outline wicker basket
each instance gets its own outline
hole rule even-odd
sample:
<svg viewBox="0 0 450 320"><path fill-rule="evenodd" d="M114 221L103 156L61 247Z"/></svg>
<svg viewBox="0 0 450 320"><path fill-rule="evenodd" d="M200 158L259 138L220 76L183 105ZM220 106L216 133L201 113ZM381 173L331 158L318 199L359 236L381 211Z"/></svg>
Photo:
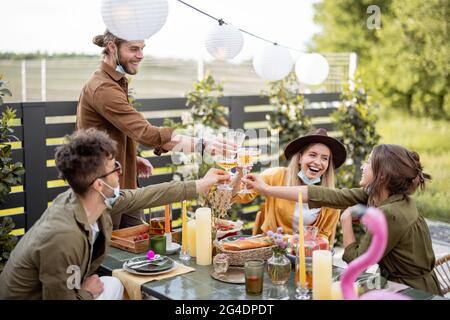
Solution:
<svg viewBox="0 0 450 320"><path fill-rule="evenodd" d="M218 254L221 253L227 254L229 258L229 264L233 266L243 266L247 260L251 260L255 259L267 261L273 254L272 250L273 246L259 248L237 251L225 250L222 246L222 241L214 241L214 245L216 248Z"/></svg>

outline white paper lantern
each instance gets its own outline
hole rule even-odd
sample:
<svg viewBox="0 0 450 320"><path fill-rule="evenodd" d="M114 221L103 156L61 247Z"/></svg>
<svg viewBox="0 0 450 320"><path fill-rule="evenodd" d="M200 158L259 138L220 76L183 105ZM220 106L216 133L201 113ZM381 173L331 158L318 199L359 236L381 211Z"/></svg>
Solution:
<svg viewBox="0 0 450 320"><path fill-rule="evenodd" d="M116 36L129 41L134 40L144 40L149 38L160 30L163 26L167 19L168 13L168 4L167 0L102 0L101 9L101 13L105 24L108 30Z"/></svg>
<svg viewBox="0 0 450 320"><path fill-rule="evenodd" d="M207 35L205 41L205 45L208 52L215 58L221 60L227 60L232 59L239 54L243 46L243 36L241 32L235 27L231 25L223 23L215 26Z"/></svg>
<svg viewBox="0 0 450 320"><path fill-rule="evenodd" d="M325 57L317 53L313 53L311 54L304 54L297 60L295 70L298 79L301 82L308 85L317 85L323 82L328 76L329 70L329 66L328 62Z"/></svg>
<svg viewBox="0 0 450 320"><path fill-rule="evenodd" d="M293 60L290 53L286 48L275 45L267 45L253 57L253 66L255 71L258 75L264 79L271 81L275 81L280 80L287 76L291 72L293 65Z"/></svg>

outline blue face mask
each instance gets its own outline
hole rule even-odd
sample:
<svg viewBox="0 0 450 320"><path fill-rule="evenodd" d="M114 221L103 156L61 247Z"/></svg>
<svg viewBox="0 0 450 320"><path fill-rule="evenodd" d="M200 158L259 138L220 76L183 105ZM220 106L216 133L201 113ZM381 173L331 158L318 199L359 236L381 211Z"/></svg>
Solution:
<svg viewBox="0 0 450 320"><path fill-rule="evenodd" d="M319 183L320 183L321 179L320 177L316 178L312 180L307 177L302 168L302 170L299 171L298 176L303 182L306 185L313 185Z"/></svg>
<svg viewBox="0 0 450 320"><path fill-rule="evenodd" d="M119 57L117 52L116 50L115 58L116 56L116 61L117 65L115 71L116 71L122 74L125 74L126 72L123 67L120 63Z"/></svg>
<svg viewBox="0 0 450 320"><path fill-rule="evenodd" d="M102 181L102 182L114 192L114 195L110 197L106 197L101 191L100 193L103 197L105 199L104 202L106 206L108 209L112 209L112 207L120 195L120 188L119 184L116 188L110 187L106 182Z"/></svg>

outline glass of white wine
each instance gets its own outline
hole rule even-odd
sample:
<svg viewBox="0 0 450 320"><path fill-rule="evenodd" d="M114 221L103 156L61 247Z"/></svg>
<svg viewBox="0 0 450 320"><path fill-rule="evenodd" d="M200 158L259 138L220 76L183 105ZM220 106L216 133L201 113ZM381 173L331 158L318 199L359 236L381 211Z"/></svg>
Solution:
<svg viewBox="0 0 450 320"><path fill-rule="evenodd" d="M247 148L242 148L238 149L238 153L237 162L238 165L243 168L243 173L244 175L248 174L251 170L254 164L258 162L259 159L261 154L261 150L259 148L249 147L245 147ZM252 192L246 188L245 184L244 187L239 193L247 194Z"/></svg>
<svg viewBox="0 0 450 320"><path fill-rule="evenodd" d="M224 151L222 154L215 155L215 163L220 167L226 171L230 176L234 176L231 170L237 166L237 162L236 153L229 153ZM245 139L245 134L240 130L234 130L230 129L222 134L222 139L234 144L238 147L241 147ZM233 190L232 186L229 184L220 184L217 189L228 190Z"/></svg>

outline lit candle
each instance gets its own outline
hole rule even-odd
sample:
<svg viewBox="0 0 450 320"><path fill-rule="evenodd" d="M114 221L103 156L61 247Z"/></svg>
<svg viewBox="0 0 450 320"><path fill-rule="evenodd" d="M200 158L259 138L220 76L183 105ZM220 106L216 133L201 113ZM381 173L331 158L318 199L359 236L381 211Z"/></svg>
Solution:
<svg viewBox="0 0 450 320"><path fill-rule="evenodd" d="M298 247L299 253L299 278L300 284L302 288L306 288L306 274L305 257L304 238L303 215L303 210L302 195L301 190L298 195L299 213L299 222L298 226L299 234L299 243Z"/></svg>
<svg viewBox="0 0 450 320"><path fill-rule="evenodd" d="M187 248L188 235L187 224L187 212L186 201L183 201L182 204L182 252L186 252Z"/></svg>
<svg viewBox="0 0 450 320"><path fill-rule="evenodd" d="M171 225L170 227L171 221L170 217L171 215L171 206L169 205L165 205L165 233L170 233L171 231Z"/></svg>
<svg viewBox="0 0 450 320"><path fill-rule="evenodd" d="M199 265L210 265L212 262L212 225L211 208L198 208L196 211L196 262Z"/></svg>
<svg viewBox="0 0 450 320"><path fill-rule="evenodd" d="M332 270L332 256L330 251L326 250L314 250L313 253L313 300L330 300L331 298Z"/></svg>
<svg viewBox="0 0 450 320"><path fill-rule="evenodd" d="M188 252L191 257L196 257L196 220L194 219L187 221L187 226L188 246Z"/></svg>

